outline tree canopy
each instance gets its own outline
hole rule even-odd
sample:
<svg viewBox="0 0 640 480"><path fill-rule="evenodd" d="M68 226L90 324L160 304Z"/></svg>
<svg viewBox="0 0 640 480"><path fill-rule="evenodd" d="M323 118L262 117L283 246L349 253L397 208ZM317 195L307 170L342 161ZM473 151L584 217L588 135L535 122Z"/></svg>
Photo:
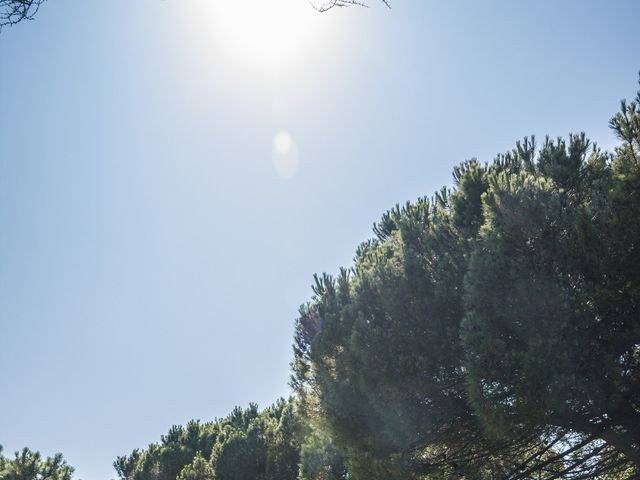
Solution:
<svg viewBox="0 0 640 480"><path fill-rule="evenodd" d="M373 228L375 237L359 245L353 265L334 276L316 275L312 299L302 307L295 323L292 385L295 395L261 411L254 405L234 409L227 417L209 422L191 421L185 426L174 426L158 442L116 459L114 466L120 480L391 480L395 479L628 480L640 477L640 144L640 92L632 102L624 102L609 124L620 141L613 154L601 150L582 133L537 144L534 138L526 138L488 164L469 159L453 169L453 186L386 212ZM71 480L73 471L59 454L45 459L27 448L6 459L0 451L0 480Z"/></svg>
<svg viewBox="0 0 640 480"><path fill-rule="evenodd" d="M7 458L2 455L2 448L0 445L0 479L5 480L71 480L74 469L65 462L61 454L57 454L52 457L42 458L39 452L35 452L25 448L21 451L15 453L13 458Z"/></svg>
<svg viewBox="0 0 640 480"><path fill-rule="evenodd" d="M453 186L387 211L373 229L375 237L360 244L352 267L341 269L336 276L316 275L312 299L301 307L295 326L291 385L295 395L261 411L254 405L234 409L227 417L206 423L195 421L173 427L156 443L116 459L114 466L120 480L390 480L396 479L629 480L640 476L640 107L640 92L609 121L620 142L613 153L603 152L582 133L537 144L533 137L516 143L515 148L484 164L472 158L453 168ZM59 454L45 459L27 448L6 459L0 452L0 480L71 480L73 470Z"/></svg>
<svg viewBox="0 0 640 480"><path fill-rule="evenodd" d="M265 480L296 480L298 475L299 453L298 420L292 401L281 400L261 412L254 403L246 409L236 408L226 418L206 423L193 421L184 426L173 426L160 442L152 444L145 450L134 450L131 454L120 457L113 463L120 480L242 480L246 479Z"/></svg>
<svg viewBox="0 0 640 480"><path fill-rule="evenodd" d="M121 480L276 479L280 480L459 479L582 479L623 480L640 476L640 288L640 94L609 121L620 142L612 154L601 150L582 133L537 144L534 138L526 138L488 164L467 160L453 169L453 186L388 211L373 228L375 237L359 245L353 266L335 275L316 275L312 301L301 307L295 326L292 385L296 396L264 410L236 408L228 417L209 423L191 422L184 427L173 427L160 442L117 459L114 465Z"/></svg>
<svg viewBox="0 0 640 480"><path fill-rule="evenodd" d="M485 165L470 159L454 169L454 186L387 212L374 227L375 238L360 245L352 268L343 270L336 276L317 276L313 300L302 308L296 326L293 384L309 420L323 427L346 457L346 462L356 478L530 478L591 478L606 474L637 474L640 466L640 171L640 92L634 102L625 103L609 123L621 141L613 155L600 150L581 133L566 140L547 138L538 149L534 138L525 138L516 148Z"/></svg>
<svg viewBox="0 0 640 480"><path fill-rule="evenodd" d="M261 411L255 403L210 422L193 421L170 429L158 442L115 459L114 467L120 480L472 480L640 479L640 91L632 101L623 103L608 123L619 141L613 152L603 151L583 133L557 139L526 137L486 164L472 158L454 167L452 186L387 211L373 227L373 236L357 248L353 264L334 275L315 275L312 296L295 319L291 385L294 395ZM46 458L26 448L6 458L0 446L0 480L71 480L74 472L60 454ZM33 18L45 0L0 0L0 28ZM319 10L365 4L357 0L330 0L313 6Z"/></svg>

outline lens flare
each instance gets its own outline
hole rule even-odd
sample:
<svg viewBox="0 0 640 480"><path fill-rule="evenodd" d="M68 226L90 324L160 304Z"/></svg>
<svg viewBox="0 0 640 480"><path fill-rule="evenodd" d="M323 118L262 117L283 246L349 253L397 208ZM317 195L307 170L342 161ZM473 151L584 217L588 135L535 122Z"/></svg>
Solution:
<svg viewBox="0 0 640 480"><path fill-rule="evenodd" d="M296 145L289 133L284 131L276 134L273 141L272 159L273 165L277 175L283 179L290 179L295 176L299 168L299 157Z"/></svg>

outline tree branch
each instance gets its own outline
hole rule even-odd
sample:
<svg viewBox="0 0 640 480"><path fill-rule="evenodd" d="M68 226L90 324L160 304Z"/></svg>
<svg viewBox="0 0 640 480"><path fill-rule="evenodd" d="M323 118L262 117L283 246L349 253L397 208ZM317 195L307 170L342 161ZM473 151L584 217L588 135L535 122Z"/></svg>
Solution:
<svg viewBox="0 0 640 480"><path fill-rule="evenodd" d="M318 3L313 0L308 0L311 6L319 12L325 12L335 7L359 6L363 7L368 8L368 6L364 1L352 0L326 0L322 3ZM388 0L380 0L383 4L389 8L392 8Z"/></svg>
<svg viewBox="0 0 640 480"><path fill-rule="evenodd" d="M14 25L24 20L32 20L42 4L45 0L0 0L0 32L2 27Z"/></svg>

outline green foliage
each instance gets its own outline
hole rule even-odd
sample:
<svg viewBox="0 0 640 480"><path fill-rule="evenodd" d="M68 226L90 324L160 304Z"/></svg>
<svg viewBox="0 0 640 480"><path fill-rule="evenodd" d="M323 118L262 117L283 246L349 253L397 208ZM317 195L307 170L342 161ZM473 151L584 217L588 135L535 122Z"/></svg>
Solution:
<svg viewBox="0 0 640 480"><path fill-rule="evenodd" d="M303 478L329 479L321 465L328 445L338 450L352 478L581 478L637 472L640 462L640 322L640 94L609 122L621 141L613 156L599 150L582 134L570 136L568 141L546 139L538 150L532 137L485 166L472 159L454 168L454 187L387 212L374 227L375 238L359 246L352 270L342 270L337 278L317 275L313 300L301 309L296 325L292 385L297 391L306 421L320 429L307 437L302 456Z"/></svg>
<svg viewBox="0 0 640 480"><path fill-rule="evenodd" d="M57 454L52 457L42 458L39 452L35 452L25 448L19 452L15 452L14 458L7 458L2 455L2 448L0 445L0 479L5 480L71 480L73 475L74 469L65 462L61 454Z"/></svg>
<svg viewBox="0 0 640 480"><path fill-rule="evenodd" d="M177 478L177 480L214 480L214 472L210 463L204 458L200 452L198 452L191 463L185 466Z"/></svg>
<svg viewBox="0 0 640 480"><path fill-rule="evenodd" d="M300 461L300 480L342 480L348 478L347 469L344 456L336 447L326 433L324 429L316 428L312 428L307 433L301 446Z"/></svg>
<svg viewBox="0 0 640 480"><path fill-rule="evenodd" d="M152 444L144 451L135 450L128 456L119 457L113 464L121 480L295 480L298 475L300 445L298 439L299 425L292 401L279 400L275 405L260 412L254 403L246 409L236 408L226 418L209 423L189 422L186 427L175 426L156 444Z"/></svg>
<svg viewBox="0 0 640 480"><path fill-rule="evenodd" d="M612 161L598 150L588 153L589 144L583 136L572 136L568 146L561 141L545 143L534 173L509 174L504 172L492 180L490 189L483 198L485 221L471 254L465 282L466 304L463 338L468 354L466 363L473 405L488 426L499 434L517 428L537 429L549 425L573 431L587 438L602 439L640 466L640 410L639 367L640 325L637 320L640 309L640 259L637 242L640 237L640 167L634 157L638 142L638 110L635 102L612 120L612 125L625 124L620 129L623 142Z"/></svg>
<svg viewBox="0 0 640 480"><path fill-rule="evenodd" d="M533 137L517 143L515 148L486 165L472 159L453 169L454 186L387 212L373 228L376 237L359 246L353 267L332 275L315 276L314 297L301 308L295 327L292 384L297 396L260 411L255 403L210 423L191 421L185 426L174 426L156 443L117 459L114 466L121 480L317 480L572 479L626 480L640 476L640 94L609 121L620 141L613 154L602 152L582 134L555 140L546 138L539 150ZM71 480L73 471L59 455L45 459L26 448L10 460L0 454L0 480Z"/></svg>

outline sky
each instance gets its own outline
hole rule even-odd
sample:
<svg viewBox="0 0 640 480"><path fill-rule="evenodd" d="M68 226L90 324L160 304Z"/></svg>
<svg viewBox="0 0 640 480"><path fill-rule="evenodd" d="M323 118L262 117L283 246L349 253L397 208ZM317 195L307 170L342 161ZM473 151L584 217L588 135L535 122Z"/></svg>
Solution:
<svg viewBox="0 0 640 480"><path fill-rule="evenodd" d="M173 425L225 416L235 406L256 402L263 407L288 394L293 327L299 305L310 299L314 273L336 273L340 266L350 266L357 246L372 235L371 226L388 209L451 184L452 166L471 158L488 161L526 135L557 137L582 131L606 149L616 143L606 124L623 99L634 96L640 67L639 1L392 0L392 10L373 0L370 8L337 8L320 15L304 0L48 0L35 19L0 32L0 442L8 454L26 445L47 455L61 451L83 480L108 480L116 476L111 464L117 457L155 441Z"/></svg>

